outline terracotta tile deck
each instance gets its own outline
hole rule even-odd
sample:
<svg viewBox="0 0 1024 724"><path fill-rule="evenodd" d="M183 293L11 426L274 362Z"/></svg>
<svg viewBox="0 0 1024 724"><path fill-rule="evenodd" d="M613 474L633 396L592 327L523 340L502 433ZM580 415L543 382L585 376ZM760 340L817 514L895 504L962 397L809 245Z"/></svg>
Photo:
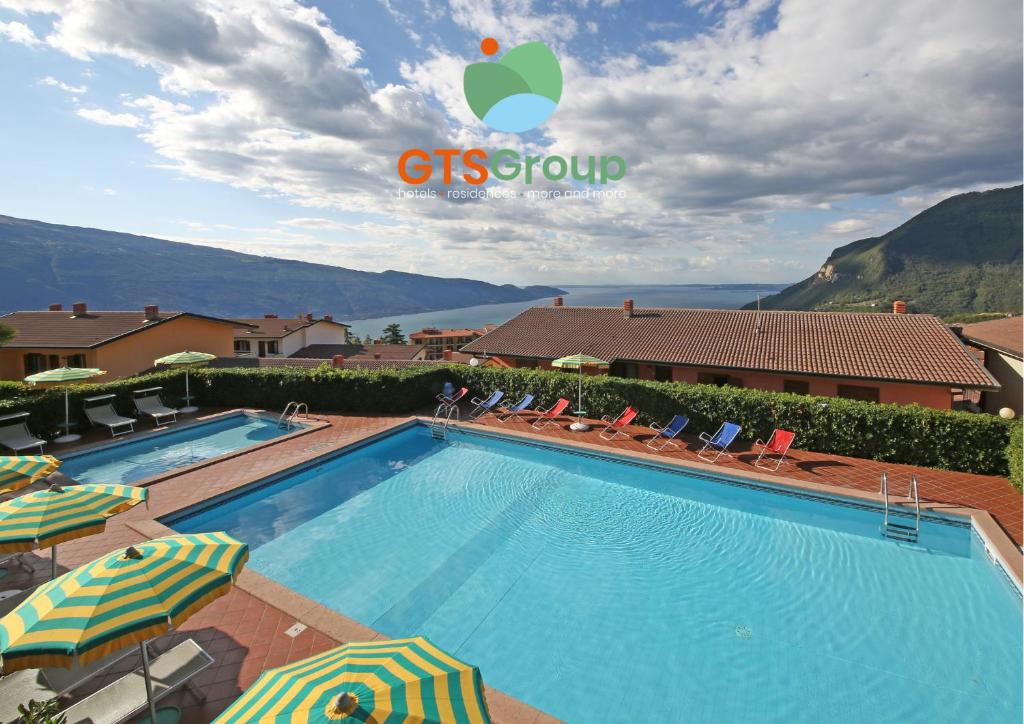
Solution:
<svg viewBox="0 0 1024 724"><path fill-rule="evenodd" d="M333 639L312 625L293 639L284 632L296 622L296 618L238 587L189 619L180 631L159 641L165 648L191 635L215 658L215 664L194 681L207 697L202 704L187 691L170 696L163 705L181 705L185 722L209 722L265 670L330 648L341 642L343 629L323 627L336 633ZM150 520L288 468L403 422L405 417L313 415L331 426L158 482L152 486L150 508L138 507L111 519L103 533L59 546L59 567L62 571L147 538L131 526L145 528ZM954 507L966 506L987 509L1019 547L1022 540L1021 496L1002 478L932 470L798 451L778 473L785 478L876 493L880 471L887 470L896 491L901 491L911 473L918 473L923 498ZM568 442L580 442L633 453L650 452L642 443L651 432L645 428L629 428L632 439L608 443L600 440L596 431L579 433L568 430L569 418L557 426L549 426L540 436ZM34 570L30 575L13 566L0 581L0 590L34 585L48 579L50 564L48 551L40 551L24 557ZM493 717L498 722L541 722L553 719L495 692L488 695ZM722 458L720 468L751 472L754 455L741 449L734 459ZM687 438L685 450L662 454L667 460L697 462L695 438ZM485 427L522 434L536 434L525 421L503 424L487 420ZM97 687L139 664L130 656L122 665L94 683ZM310 614L309 623L324 618Z"/></svg>

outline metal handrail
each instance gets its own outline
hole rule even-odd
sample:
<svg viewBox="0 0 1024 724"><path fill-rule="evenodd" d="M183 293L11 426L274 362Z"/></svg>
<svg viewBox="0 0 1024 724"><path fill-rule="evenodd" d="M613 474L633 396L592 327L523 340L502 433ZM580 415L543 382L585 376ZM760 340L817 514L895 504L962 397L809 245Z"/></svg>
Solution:
<svg viewBox="0 0 1024 724"><path fill-rule="evenodd" d="M918 487L918 481L915 473L911 479L911 492L915 503L916 525L918 530L920 526L920 501Z"/></svg>
<svg viewBox="0 0 1024 724"><path fill-rule="evenodd" d="M888 524L889 506L889 498L888 491L887 474L883 471L881 474L881 483L880 492L884 498L884 511L883 526L887 528Z"/></svg>

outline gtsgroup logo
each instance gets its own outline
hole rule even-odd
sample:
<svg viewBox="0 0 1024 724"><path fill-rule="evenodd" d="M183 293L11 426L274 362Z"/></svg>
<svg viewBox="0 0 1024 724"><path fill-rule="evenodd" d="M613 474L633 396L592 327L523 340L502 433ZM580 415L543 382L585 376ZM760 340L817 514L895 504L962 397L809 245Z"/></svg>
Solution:
<svg viewBox="0 0 1024 724"><path fill-rule="evenodd" d="M476 116L487 125L498 131L519 133L537 127L552 115L561 97L563 82L561 67L553 52L543 42L530 42L512 48L497 62L479 62L467 66L464 73L464 91L468 104ZM498 52L498 42L493 38L485 38L481 43L481 50L488 56Z"/></svg>

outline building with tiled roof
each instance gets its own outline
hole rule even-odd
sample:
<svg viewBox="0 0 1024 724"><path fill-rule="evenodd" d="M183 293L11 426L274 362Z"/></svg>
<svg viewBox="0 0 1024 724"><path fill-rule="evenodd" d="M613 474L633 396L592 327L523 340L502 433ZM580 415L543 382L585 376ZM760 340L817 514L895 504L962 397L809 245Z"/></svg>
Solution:
<svg viewBox="0 0 1024 724"><path fill-rule="evenodd" d="M0 379L19 380L31 374L63 366L100 368L107 371L107 379L133 375L152 368L155 359L188 349L218 355L231 354L235 329L246 325L237 321L181 311L162 311L155 305L132 311L90 311L85 302L77 302L69 311L54 303L47 311L18 311L0 316L0 323L14 329L15 337L0 349Z"/></svg>
<svg viewBox="0 0 1024 724"><path fill-rule="evenodd" d="M1016 316L965 325L961 329L960 334L969 345L980 350L983 357L985 366L1001 385L1001 390L983 392L980 404L985 411L995 413L1007 408L1014 411L1015 416L1021 414L1024 394L1024 318Z"/></svg>
<svg viewBox="0 0 1024 724"><path fill-rule="evenodd" d="M345 361L365 360L406 361L426 359L426 348L422 345L411 344L407 345L399 344L370 344L353 343L349 344L317 344L311 345L297 351L292 357L299 358L309 358L332 359L338 356L344 357Z"/></svg>
<svg viewBox="0 0 1024 724"><path fill-rule="evenodd" d="M260 318L239 319L248 326L238 330L235 336L234 352L237 357L285 357L298 356L299 350L312 345L344 345L348 343L348 333L349 325L335 321L330 314L317 319L311 314L301 314L291 318L281 317L275 314L267 314Z"/></svg>
<svg viewBox="0 0 1024 724"><path fill-rule="evenodd" d="M410 340L413 344L424 345L427 350L427 359L443 359L446 352L456 352L463 346L478 338L494 327L490 325L481 330L464 328L458 329L445 329L429 327L409 335Z"/></svg>
<svg viewBox="0 0 1024 724"><path fill-rule="evenodd" d="M461 351L486 358L488 364L518 367L549 367L554 358L582 353L611 362L610 374L654 380L729 385L778 391L950 408L953 389L998 390L999 384L939 319L930 315L777 311L752 311L670 308L634 309L630 299L621 308L557 306L532 308L463 347Z"/></svg>

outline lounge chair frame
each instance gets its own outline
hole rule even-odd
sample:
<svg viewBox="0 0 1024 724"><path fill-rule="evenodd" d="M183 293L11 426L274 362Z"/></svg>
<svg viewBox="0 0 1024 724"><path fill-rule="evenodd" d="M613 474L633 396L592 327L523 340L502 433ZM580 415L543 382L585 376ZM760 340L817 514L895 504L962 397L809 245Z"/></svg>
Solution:
<svg viewBox="0 0 1024 724"><path fill-rule="evenodd" d="M468 420L476 420L491 412L504 396L503 390L495 390L491 395L483 399L475 397L471 398L470 402L474 405L473 409L468 413Z"/></svg>
<svg viewBox="0 0 1024 724"><path fill-rule="evenodd" d="M137 412L141 415L152 418L155 428L169 423L160 421L169 417L171 423L176 423L177 409L166 406L158 394L162 387L152 387L133 391L133 403ZM154 401L161 409L155 409L147 400Z"/></svg>
<svg viewBox="0 0 1024 724"><path fill-rule="evenodd" d="M515 419L525 422L525 418L520 414L525 411L534 400L534 394L526 393L523 398L513 405L509 407L502 407L495 415L495 419L502 423Z"/></svg>
<svg viewBox="0 0 1024 724"><path fill-rule="evenodd" d="M700 433L699 438L704 444L697 456L708 462L715 462L724 455L730 457L733 455L727 451L729 447L738 435L742 428L734 423L724 422L715 434L711 436L704 432ZM723 443L718 439L725 431L727 425L731 425L736 428L731 437ZM710 448L711 452L707 452Z"/></svg>
<svg viewBox="0 0 1024 724"><path fill-rule="evenodd" d="M0 446L13 450L16 454L24 450L38 447L39 454L43 454L43 447L46 441L33 435L27 424L28 412L21 412L8 415L0 416ZM8 429L14 434L4 434L3 431ZM20 435L14 431L20 431Z"/></svg>
<svg viewBox="0 0 1024 724"><path fill-rule="evenodd" d="M775 429L767 442L763 441L759 438L755 443L755 447L759 445L762 449L754 463L756 467L774 472L778 470L785 461L789 451L795 439L795 435L792 432L780 429ZM790 437L785 446L781 451L773 446L776 436L781 432L788 433ZM779 455L777 460L769 456L774 456ZM770 465L774 461L774 466Z"/></svg>
<svg viewBox="0 0 1024 724"><path fill-rule="evenodd" d="M599 434L600 438L607 441L611 441L616 439L620 435L628 438L630 435L621 429L634 419L638 413L636 409L628 405L619 415L613 418L608 415L602 416L601 421L607 425Z"/></svg>
<svg viewBox="0 0 1024 724"><path fill-rule="evenodd" d="M546 409L539 408L535 411L539 415L530 423L534 429L541 430L551 424L556 424L559 418L570 403L566 398L560 398L552 405Z"/></svg>
<svg viewBox="0 0 1024 724"><path fill-rule="evenodd" d="M684 415L676 415L670 421L668 425L662 426L657 423L652 423L648 426L656 433L653 437L646 441L645 446L655 451L661 452L667 447L671 447L681 449L681 445L676 438L687 426L689 422L689 418ZM681 417L682 423L678 428L673 430L673 423Z"/></svg>
<svg viewBox="0 0 1024 724"><path fill-rule="evenodd" d="M91 424L96 427L106 426L114 439L120 435L134 433L134 424L138 421L133 418L124 417L117 412L110 400L116 399L116 395L108 394L84 399L84 411ZM88 406L92 402L105 402L105 404Z"/></svg>

